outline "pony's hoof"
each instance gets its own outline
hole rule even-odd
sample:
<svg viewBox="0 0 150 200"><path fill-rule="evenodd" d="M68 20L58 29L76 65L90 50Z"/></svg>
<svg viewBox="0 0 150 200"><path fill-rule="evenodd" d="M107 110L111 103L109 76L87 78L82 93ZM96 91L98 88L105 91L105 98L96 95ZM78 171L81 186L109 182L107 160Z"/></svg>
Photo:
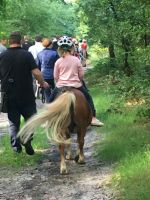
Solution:
<svg viewBox="0 0 150 200"><path fill-rule="evenodd" d="M85 164L85 161L84 160L80 160L79 158L78 163L78 164L82 164L80 165Z"/></svg>
<svg viewBox="0 0 150 200"><path fill-rule="evenodd" d="M66 160L72 160L73 159L71 155L66 155Z"/></svg>
<svg viewBox="0 0 150 200"><path fill-rule="evenodd" d="M78 154L75 158L75 162L79 164L85 164L84 158L81 159Z"/></svg>
<svg viewBox="0 0 150 200"><path fill-rule="evenodd" d="M74 159L76 163L78 163L79 157L79 155L77 155Z"/></svg>
<svg viewBox="0 0 150 200"><path fill-rule="evenodd" d="M61 169L63 170L60 170L60 174L63 175L67 175L68 173L69 172L65 169Z"/></svg>

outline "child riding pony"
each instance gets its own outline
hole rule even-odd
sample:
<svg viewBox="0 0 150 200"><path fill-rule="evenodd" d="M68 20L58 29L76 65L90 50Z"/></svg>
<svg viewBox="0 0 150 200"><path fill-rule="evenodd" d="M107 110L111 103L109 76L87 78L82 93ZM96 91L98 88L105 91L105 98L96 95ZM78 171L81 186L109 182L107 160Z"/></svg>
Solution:
<svg viewBox="0 0 150 200"><path fill-rule="evenodd" d="M72 55L73 48L73 44L70 38L66 36L62 36L58 41L58 51L60 58L56 61L54 69L54 78L56 83L56 87L53 91L50 98L50 104L45 105L45 106L41 112L30 119L20 132L19 135L22 142L24 143L30 139L35 128L46 122L48 133L48 137L55 141L59 146L61 158L60 171L61 174L67 173L67 170L65 161L64 150L66 145L70 145L70 133L75 127L77 132L78 154L75 160L79 163L84 163L84 153L83 155L84 138L86 133L86 129L90 124L99 126L103 125L95 116L95 108L91 97L87 90L83 85L83 79L84 71L79 59ZM63 93L59 95L59 91L62 91L66 85L68 89ZM68 150L67 157L69 160L72 154Z"/></svg>

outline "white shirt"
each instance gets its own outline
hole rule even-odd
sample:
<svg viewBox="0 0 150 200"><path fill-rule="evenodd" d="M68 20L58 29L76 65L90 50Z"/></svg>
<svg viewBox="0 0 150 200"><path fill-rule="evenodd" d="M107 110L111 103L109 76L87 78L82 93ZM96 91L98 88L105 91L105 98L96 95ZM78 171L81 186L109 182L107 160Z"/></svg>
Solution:
<svg viewBox="0 0 150 200"><path fill-rule="evenodd" d="M7 49L4 45L0 44L0 54L7 50Z"/></svg>
<svg viewBox="0 0 150 200"><path fill-rule="evenodd" d="M30 47L29 47L28 51L31 52L31 53L33 56L35 60L37 60L37 56L39 52L43 50L44 48L41 42L35 42L35 45L33 45Z"/></svg>

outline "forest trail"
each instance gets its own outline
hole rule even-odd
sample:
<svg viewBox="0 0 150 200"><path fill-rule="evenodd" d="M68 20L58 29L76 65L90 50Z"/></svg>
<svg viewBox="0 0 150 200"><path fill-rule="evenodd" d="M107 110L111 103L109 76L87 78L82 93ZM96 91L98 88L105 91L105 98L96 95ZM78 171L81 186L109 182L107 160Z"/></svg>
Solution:
<svg viewBox="0 0 150 200"><path fill-rule="evenodd" d="M72 161L66 161L69 174L65 175L60 175L59 170L60 161L60 157L58 149L54 144L50 144L50 148L43 152L42 156L36 166L32 167L25 167L20 169L4 168L1 167L0 172L0 199L3 200L115 200L115 193L110 187L110 180L112 173L112 166L106 165L103 161L99 161L94 157L95 149L96 142L103 138L92 128L87 131L85 139L85 144L84 149L86 165L80 165ZM43 104L39 101L37 101L37 107L40 108ZM84 69L85 71L92 68L92 66L88 65ZM76 148L76 144L73 144L73 152L75 155ZM76 141L76 134L73 134L73 141Z"/></svg>
<svg viewBox="0 0 150 200"><path fill-rule="evenodd" d="M92 129L87 131L87 134L85 138L85 146L84 148L86 163L85 165L79 165L73 161L67 161L67 163L69 174L67 175L59 175L59 169L60 159L59 152L56 146L52 145L51 144L51 148L44 152L43 151L43 155L37 165L33 167L26 167L20 170L16 170L4 168L1 168L0 173L0 199L3 200L115 200L114 192L110 187L109 182L112 168L101 161L97 161L94 156L94 148L97 141L100 140L100 136ZM73 146L73 152L75 152L76 143ZM74 134L73 139L75 142L76 138L76 134Z"/></svg>

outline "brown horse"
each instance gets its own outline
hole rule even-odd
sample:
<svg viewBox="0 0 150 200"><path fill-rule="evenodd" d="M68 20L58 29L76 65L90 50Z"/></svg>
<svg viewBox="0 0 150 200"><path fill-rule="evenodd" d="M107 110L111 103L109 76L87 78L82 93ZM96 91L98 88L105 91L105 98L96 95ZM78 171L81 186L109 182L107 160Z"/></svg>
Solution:
<svg viewBox="0 0 150 200"><path fill-rule="evenodd" d="M86 132L87 127L91 124L92 115L91 110L87 101L82 93L78 90L72 88L59 95L54 102L46 105L44 107L39 113L30 118L24 126L20 131L18 135L23 143L26 143L31 136L35 128L36 128L42 124L44 124L47 129L47 134L49 138L56 142L59 146L61 160L60 167L60 174L66 174L67 170L65 160L65 146L69 147L66 157L67 159L71 159L71 154L70 147L71 143L70 136L70 132L75 129L77 133L77 137L78 149L76 159L77 163L81 164L85 162L84 159L83 147L84 145L84 139Z"/></svg>

